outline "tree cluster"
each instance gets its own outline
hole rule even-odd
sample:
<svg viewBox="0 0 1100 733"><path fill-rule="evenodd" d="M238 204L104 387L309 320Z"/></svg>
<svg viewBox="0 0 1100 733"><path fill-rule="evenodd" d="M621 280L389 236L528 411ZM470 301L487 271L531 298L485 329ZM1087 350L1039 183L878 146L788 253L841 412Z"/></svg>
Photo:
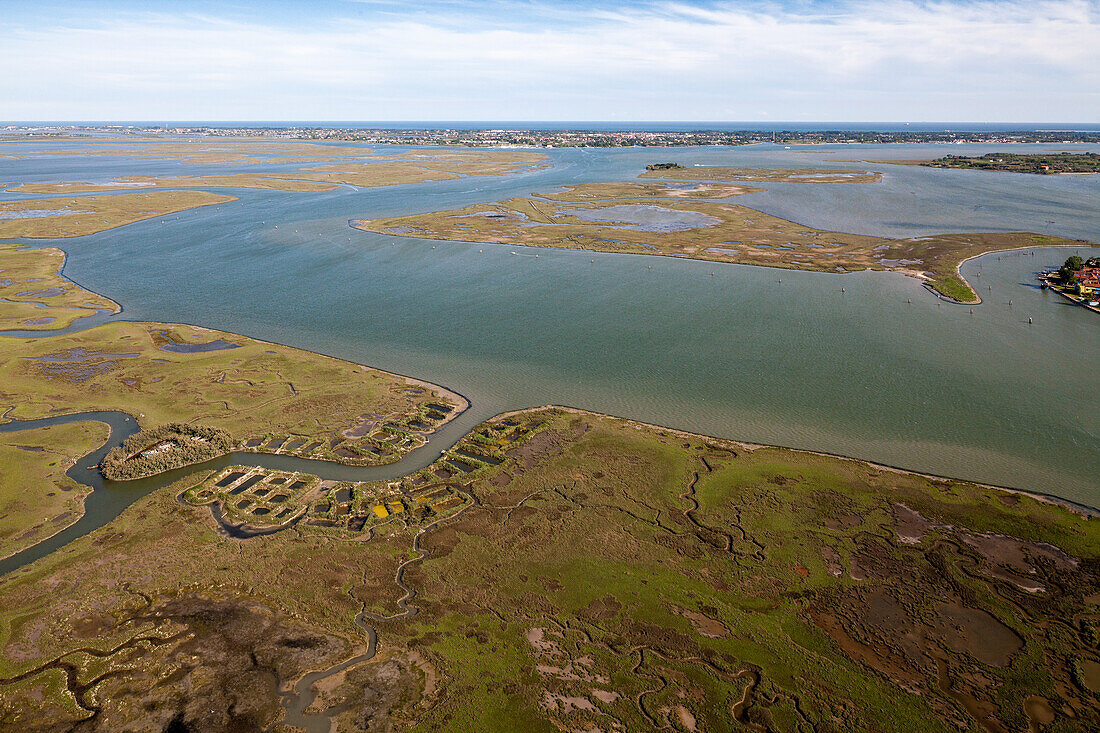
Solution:
<svg viewBox="0 0 1100 733"><path fill-rule="evenodd" d="M170 423L137 433L110 451L101 463L100 470L105 477L111 480L127 480L145 477L183 466L211 459L231 451L233 444L228 432L205 426L194 426L182 423ZM172 446L147 455L141 453L167 443Z"/></svg>
<svg viewBox="0 0 1100 733"><path fill-rule="evenodd" d="M1073 285L1076 281L1076 273L1084 267L1084 262L1082 258L1076 255L1068 258L1058 272L1060 282L1064 285Z"/></svg>
<svg viewBox="0 0 1100 733"><path fill-rule="evenodd" d="M1100 173L1100 154L1090 153L1014 154L1010 153L991 153L978 157L960 156L950 155L927 164L937 167L954 168L979 169L1041 174L1074 173Z"/></svg>

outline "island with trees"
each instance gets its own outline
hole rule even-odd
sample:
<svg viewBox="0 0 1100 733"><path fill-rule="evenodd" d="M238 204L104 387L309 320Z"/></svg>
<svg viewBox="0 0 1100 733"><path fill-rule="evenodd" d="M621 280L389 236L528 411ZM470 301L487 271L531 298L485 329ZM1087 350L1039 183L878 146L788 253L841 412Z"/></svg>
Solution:
<svg viewBox="0 0 1100 733"><path fill-rule="evenodd" d="M1086 260L1079 256L1075 255L1068 258L1058 270L1040 273L1039 278L1043 289L1051 289L1072 301L1100 313L1100 257L1093 257Z"/></svg>
<svg viewBox="0 0 1100 733"><path fill-rule="evenodd" d="M1100 153L1048 153L1032 154L988 153L981 156L960 156L950 155L940 159L913 161L893 161L932 167L1012 172L1046 175L1057 174L1091 174L1100 173Z"/></svg>

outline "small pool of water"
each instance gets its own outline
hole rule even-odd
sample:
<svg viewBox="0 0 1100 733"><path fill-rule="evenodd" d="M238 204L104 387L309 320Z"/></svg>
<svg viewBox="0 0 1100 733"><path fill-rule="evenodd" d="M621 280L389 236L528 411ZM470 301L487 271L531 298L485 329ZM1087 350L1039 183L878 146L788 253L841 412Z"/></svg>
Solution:
<svg viewBox="0 0 1100 733"><path fill-rule="evenodd" d="M42 210L27 209L23 210L0 210L0 220L6 220L44 218L61 215L91 214L91 211L75 210Z"/></svg>
<svg viewBox="0 0 1100 733"><path fill-rule="evenodd" d="M44 289L27 291L16 293L16 297L33 297L46 298L59 296L65 293L65 288L61 287L53 287Z"/></svg>
<svg viewBox="0 0 1100 733"><path fill-rule="evenodd" d="M562 212L584 221L618 224L620 229L651 232L674 232L717 225L720 219L698 212L676 210L654 205L634 204L624 204L612 206L588 209L571 208Z"/></svg>
<svg viewBox="0 0 1100 733"><path fill-rule="evenodd" d="M230 349L239 348L240 344L229 342L222 339L216 339L208 342L196 344L185 343L177 341L164 331L155 331L153 332L162 338L167 342L159 346L160 350L177 353L202 353Z"/></svg>

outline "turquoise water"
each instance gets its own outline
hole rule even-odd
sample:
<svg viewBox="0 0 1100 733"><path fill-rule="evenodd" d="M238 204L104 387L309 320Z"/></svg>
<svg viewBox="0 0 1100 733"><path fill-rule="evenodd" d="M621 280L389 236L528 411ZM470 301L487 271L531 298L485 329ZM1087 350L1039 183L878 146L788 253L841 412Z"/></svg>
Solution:
<svg viewBox="0 0 1100 733"><path fill-rule="evenodd" d="M144 222L81 239L38 242L68 251L67 276L125 306L124 318L190 322L307 348L441 383L471 398L472 408L446 429L452 437L503 410L555 402L719 436L840 453L917 470L1051 493L1092 505L1100 504L1100 404L1090 366L1100 352L1100 318L1035 287L1033 272L1064 261L1067 250L1039 249L1025 256L989 255L964 266L987 301L974 309L939 302L912 279L886 273L830 275L652 257L426 241L351 230L347 220L457 207L540 191L566 183L630 179L649 162L668 160L744 166L852 166L843 160L902 158L1004 149L1000 146L827 146L795 149L758 147L552 151L554 168L529 174L312 194L235 190L241 201ZM736 201L813 226L870 234L911 235L940 231L1031 230L1100 240L1100 177L1045 177L874 165L888 173L881 184L759 184L768 190ZM1 180L79 180L127 174L231 172L240 168L77 158L0 161ZM1062 149L1056 146L1014 146L1018 149Z"/></svg>

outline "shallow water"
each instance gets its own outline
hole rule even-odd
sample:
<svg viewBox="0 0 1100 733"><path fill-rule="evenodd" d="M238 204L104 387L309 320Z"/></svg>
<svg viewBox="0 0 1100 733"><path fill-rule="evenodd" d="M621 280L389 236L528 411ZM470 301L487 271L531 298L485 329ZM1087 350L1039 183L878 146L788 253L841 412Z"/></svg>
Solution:
<svg viewBox="0 0 1100 733"><path fill-rule="evenodd" d="M35 245L63 247L69 254L66 275L125 305L127 318L193 323L299 346L440 383L471 398L472 408L443 429L451 439L499 411L555 402L725 437L841 453L918 470L1057 494L1085 503L1100 504L1100 419L1086 357L1100 352L1100 318L1034 286L1034 271L1059 264L1069 252L1042 248L1024 257L990 255L963 266L987 302L972 309L940 302L914 280L888 273L828 275L655 257L554 250L529 250L513 246L437 242L351 231L347 220L462 207L588 181L628 180L655 159L740 166L859 167L886 171L878 184L758 184L768 190L735 201L815 227L878 235L907 236L948 231L1031 230L1100 240L1100 177L1033 176L847 163L843 160L905 158L1002 149L1006 146L976 146L825 146L788 151L772 146L646 150L558 150L553 169L518 175L311 194L239 190L239 201L152 220L76 240L36 240ZM74 180L69 164L101 175L197 172L177 163L46 159L17 171L20 161L2 161L6 180ZM233 166L202 166L202 173L235 172ZM1019 149L1062 149L1058 146L1015 146Z"/></svg>
<svg viewBox="0 0 1100 733"><path fill-rule="evenodd" d="M194 344L181 343L168 338L168 342L158 348L162 349L160 350L178 353L201 353L238 348L240 345L226 341L222 339L217 339L206 343Z"/></svg>
<svg viewBox="0 0 1100 733"><path fill-rule="evenodd" d="M55 297L64 293L65 289L61 287L52 287L44 289L27 291L16 293L16 297L38 297L42 298L49 297Z"/></svg>
<svg viewBox="0 0 1100 733"><path fill-rule="evenodd" d="M674 232L711 226L719 223L719 219L699 212L689 211L682 211L651 205L625 204L592 209L572 208L565 211L568 215L584 221L615 223L619 229L652 232Z"/></svg>
<svg viewBox="0 0 1100 733"><path fill-rule="evenodd" d="M0 220L6 220L44 218L58 215L59 211L50 209L46 210L0 210ZM73 214L83 214L94 213L91 211L86 211L66 210L61 212L66 215Z"/></svg>

